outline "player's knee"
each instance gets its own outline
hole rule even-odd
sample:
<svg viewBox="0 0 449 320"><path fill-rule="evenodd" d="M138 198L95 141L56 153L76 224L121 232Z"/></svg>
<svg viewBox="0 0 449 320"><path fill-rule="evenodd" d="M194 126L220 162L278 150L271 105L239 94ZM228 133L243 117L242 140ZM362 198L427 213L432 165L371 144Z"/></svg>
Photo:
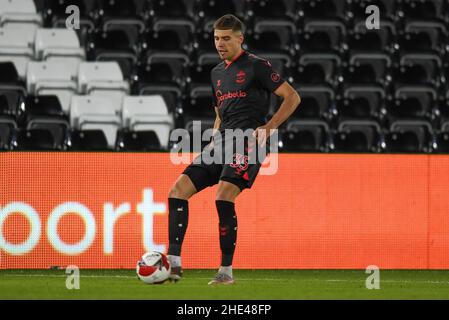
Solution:
<svg viewBox="0 0 449 320"><path fill-rule="evenodd" d="M170 190L168 195L168 199L169 198L186 199L187 197L187 196L177 182Z"/></svg>
<svg viewBox="0 0 449 320"><path fill-rule="evenodd" d="M240 191L235 188L223 186L220 186L217 191L216 196L216 200L220 200L225 201L234 202Z"/></svg>

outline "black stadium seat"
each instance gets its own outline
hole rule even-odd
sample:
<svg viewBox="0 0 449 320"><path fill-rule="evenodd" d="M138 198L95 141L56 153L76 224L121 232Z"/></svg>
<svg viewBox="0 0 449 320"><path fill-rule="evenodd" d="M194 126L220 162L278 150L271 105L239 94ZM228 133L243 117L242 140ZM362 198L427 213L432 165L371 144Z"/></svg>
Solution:
<svg viewBox="0 0 449 320"><path fill-rule="evenodd" d="M110 151L106 137L102 130L86 130L78 131L80 130L75 130L70 133L70 138L68 144L68 150L73 151Z"/></svg>
<svg viewBox="0 0 449 320"><path fill-rule="evenodd" d="M282 132L282 150L288 152L326 152L328 149L328 142L330 129L328 125L325 121L317 120L291 120L287 125L286 130Z"/></svg>
<svg viewBox="0 0 449 320"><path fill-rule="evenodd" d="M426 153L431 151L431 146L433 130L431 125L429 122L420 120L398 120L391 124L389 132L385 137L385 151L389 152L410 153Z"/></svg>
<svg viewBox="0 0 449 320"><path fill-rule="evenodd" d="M347 18L347 14L349 11L350 7L348 2L344 0L298 0L299 12L300 17L313 18L338 18L343 20Z"/></svg>
<svg viewBox="0 0 449 320"><path fill-rule="evenodd" d="M162 150L159 139L156 133L152 131L120 131L117 136L116 151L139 151L143 152L150 151L160 151Z"/></svg>
<svg viewBox="0 0 449 320"><path fill-rule="evenodd" d="M149 4L147 0L130 0L126 1L116 0L97 0L99 4L98 7L98 18L100 21L101 28L100 29L104 31L111 30L117 27L122 28L128 28L136 30L139 34L145 32L148 18Z"/></svg>
<svg viewBox="0 0 449 320"><path fill-rule="evenodd" d="M49 130L40 128L41 129L32 129L28 130L22 129L18 131L14 145L14 150L27 151L52 151L61 150L62 148L55 143L52 133Z"/></svg>
<svg viewBox="0 0 449 320"><path fill-rule="evenodd" d="M346 120L339 123L337 131L333 138L333 151L338 152L380 152L380 145L381 127L379 123L375 121L365 120Z"/></svg>
<svg viewBox="0 0 449 320"><path fill-rule="evenodd" d="M138 49L139 35L134 32L128 32L124 30L116 29L118 30L110 30L96 33L90 41L88 48L88 55L90 60L103 61L117 61L119 64L125 79L129 79L134 72L134 68L138 60Z"/></svg>
<svg viewBox="0 0 449 320"><path fill-rule="evenodd" d="M2 116L0 114L0 150L11 150L13 138L18 127L16 122L12 119L8 117Z"/></svg>
<svg viewBox="0 0 449 320"><path fill-rule="evenodd" d="M439 19L444 20L446 12L445 11L445 5L447 5L444 0L406 0L402 2L401 9L401 14L405 17L416 19Z"/></svg>
<svg viewBox="0 0 449 320"><path fill-rule="evenodd" d="M29 96L26 101L25 111L23 114L26 118L24 119L26 128L29 130L36 129L43 129L47 130L51 133L56 148L60 149L64 149L68 136L68 132L70 128L69 120L63 111L61 105L57 96L51 95L46 96Z"/></svg>
<svg viewBox="0 0 449 320"><path fill-rule="evenodd" d="M271 18L277 18L288 19L296 20L298 17L297 13L298 9L296 0L262 0L258 1L252 1L249 9L254 17L260 17L264 19Z"/></svg>

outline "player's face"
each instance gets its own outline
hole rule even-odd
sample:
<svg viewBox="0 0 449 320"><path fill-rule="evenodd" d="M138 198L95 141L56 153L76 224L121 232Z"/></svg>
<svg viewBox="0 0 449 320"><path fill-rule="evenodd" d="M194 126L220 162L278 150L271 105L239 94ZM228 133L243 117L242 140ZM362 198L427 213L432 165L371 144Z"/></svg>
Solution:
<svg viewBox="0 0 449 320"><path fill-rule="evenodd" d="M230 61L240 52L243 41L243 36L241 32L235 32L230 29L228 30L214 30L215 47L221 59Z"/></svg>

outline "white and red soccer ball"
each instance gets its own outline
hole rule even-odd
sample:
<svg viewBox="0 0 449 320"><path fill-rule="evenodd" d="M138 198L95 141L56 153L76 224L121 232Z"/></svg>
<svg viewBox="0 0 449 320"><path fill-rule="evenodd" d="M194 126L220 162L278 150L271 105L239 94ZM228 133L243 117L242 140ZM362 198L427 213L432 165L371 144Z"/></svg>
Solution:
<svg viewBox="0 0 449 320"><path fill-rule="evenodd" d="M171 266L166 256L162 253L154 251L152 251L144 254L138 262L136 267L136 271L139 278L144 282L148 284L161 284L165 282L169 277L171 270Z"/></svg>

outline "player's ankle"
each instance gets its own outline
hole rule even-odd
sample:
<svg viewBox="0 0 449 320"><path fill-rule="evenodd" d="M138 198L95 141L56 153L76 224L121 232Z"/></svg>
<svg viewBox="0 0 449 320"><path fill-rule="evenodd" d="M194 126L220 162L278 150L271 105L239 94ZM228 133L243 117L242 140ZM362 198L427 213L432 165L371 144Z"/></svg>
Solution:
<svg viewBox="0 0 449 320"><path fill-rule="evenodd" d="M230 266L220 266L219 271L217 272L227 275L232 278L233 277L232 266L232 265Z"/></svg>
<svg viewBox="0 0 449 320"><path fill-rule="evenodd" d="M170 263L171 267L181 267L181 258L180 256L172 255L167 255L167 257Z"/></svg>

